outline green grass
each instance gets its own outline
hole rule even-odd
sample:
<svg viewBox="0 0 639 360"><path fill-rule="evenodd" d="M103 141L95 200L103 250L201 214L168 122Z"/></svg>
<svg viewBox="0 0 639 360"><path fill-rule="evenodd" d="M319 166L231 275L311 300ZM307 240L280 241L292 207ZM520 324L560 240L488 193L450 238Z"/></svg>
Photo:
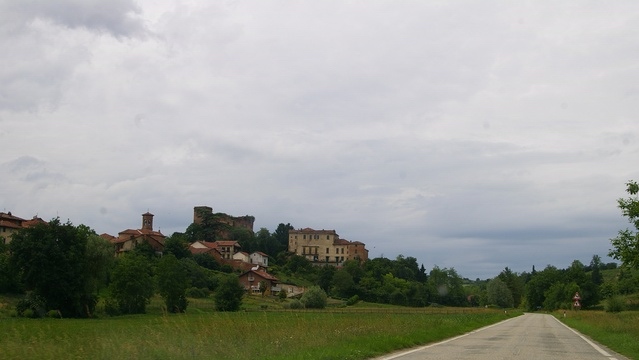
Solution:
<svg viewBox="0 0 639 360"><path fill-rule="evenodd" d="M569 313L565 319L559 315L556 316L567 325L589 336L600 343L623 355L633 359L639 359L639 341L639 311L628 311L617 313L609 313L601 311L574 311Z"/></svg>
<svg viewBox="0 0 639 360"><path fill-rule="evenodd" d="M254 307L261 308L262 300L253 298L245 302L246 311L231 313L214 312L211 299L191 299L188 314L172 315L162 314L157 305L158 299L154 299L149 309L149 314L95 319L29 319L9 317L0 318L0 347L3 359L130 359L288 359L364 359L404 348L448 338L499 321L517 314L483 309L452 309L445 313L443 309L411 309L395 307L373 308L362 304L354 308L334 308L322 311L249 311ZM278 305L273 301L273 310Z"/></svg>

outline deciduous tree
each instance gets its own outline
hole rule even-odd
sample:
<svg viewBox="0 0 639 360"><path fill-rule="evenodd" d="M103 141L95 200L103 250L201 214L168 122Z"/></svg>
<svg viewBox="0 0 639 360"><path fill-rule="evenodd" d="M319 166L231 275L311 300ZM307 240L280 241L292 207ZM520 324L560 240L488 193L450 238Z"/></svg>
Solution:
<svg viewBox="0 0 639 360"><path fill-rule="evenodd" d="M609 252L609 256L622 261L624 265L639 269L639 199L638 195L639 191L639 184L635 181L630 181L626 184L627 188L626 191L630 196L627 198L622 198L618 199L618 206L621 210L623 216L627 217L629 222L634 225L634 230L628 229L620 230L617 237L610 240L613 247Z"/></svg>

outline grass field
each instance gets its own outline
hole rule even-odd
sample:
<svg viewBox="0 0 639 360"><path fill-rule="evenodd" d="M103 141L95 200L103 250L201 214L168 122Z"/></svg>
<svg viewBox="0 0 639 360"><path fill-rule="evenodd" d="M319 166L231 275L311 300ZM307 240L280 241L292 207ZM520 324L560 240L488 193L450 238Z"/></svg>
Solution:
<svg viewBox="0 0 639 360"><path fill-rule="evenodd" d="M639 359L639 312L635 311L628 311L617 313L609 313L601 311L574 311L569 313L566 318L557 315L564 323L573 328L601 343L613 350L632 359Z"/></svg>
<svg viewBox="0 0 639 360"><path fill-rule="evenodd" d="M252 307L264 308L258 301L247 302L247 311L228 313L212 312L206 299L192 302L187 314L173 315L163 314L152 305L149 314L95 319L29 319L10 317L0 317L0 346L2 359L243 359L364 359L404 348L448 338L517 315L484 309L415 309L391 307L370 307L365 304L350 308L335 308L321 311L250 311Z"/></svg>

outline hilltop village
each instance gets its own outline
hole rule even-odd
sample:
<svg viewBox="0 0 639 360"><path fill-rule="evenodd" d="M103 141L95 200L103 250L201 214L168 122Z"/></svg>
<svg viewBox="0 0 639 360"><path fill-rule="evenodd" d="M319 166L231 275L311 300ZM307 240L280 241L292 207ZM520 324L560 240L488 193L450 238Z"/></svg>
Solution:
<svg viewBox="0 0 639 360"><path fill-rule="evenodd" d="M241 273L240 281L248 291L259 292L257 284L265 280L269 285L269 293L275 294L282 290L279 280L268 272L269 258L278 254L268 254L262 251L245 252L238 240L233 239L233 230L240 229L249 232L252 236L255 218L251 216L233 216L222 213L214 213L210 206L195 206L193 210L193 222L191 226L204 228L208 225L215 228L214 233L209 236L202 233L189 244L189 250L193 255L202 254L208 255L221 265L227 265ZM306 228L288 230L288 252L306 258L312 265L341 267L345 261L354 260L361 262L368 260L368 252L364 243L357 241L350 241L340 238L335 230L318 230ZM114 256L119 257L143 244L150 246L160 257L163 253L167 236L160 231L154 229L154 214L147 212L141 215L141 227L137 229L125 229L114 235L106 233L98 235L113 245ZM29 220L18 217L10 213L0 212L0 236L6 244L12 241L12 234L23 228L28 228L46 221L36 216ZM290 286L287 290L291 293L298 291Z"/></svg>

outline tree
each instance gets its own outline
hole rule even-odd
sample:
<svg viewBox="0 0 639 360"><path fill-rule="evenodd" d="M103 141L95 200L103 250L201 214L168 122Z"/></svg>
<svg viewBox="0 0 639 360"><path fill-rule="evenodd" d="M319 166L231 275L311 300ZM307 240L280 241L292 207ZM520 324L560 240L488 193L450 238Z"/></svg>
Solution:
<svg viewBox="0 0 639 360"><path fill-rule="evenodd" d="M327 296L325 292L318 286L311 286L302 296L301 301L306 308L310 308L321 309L325 308L327 303Z"/></svg>
<svg viewBox="0 0 639 360"><path fill-rule="evenodd" d="M189 249L189 243L185 235L180 233L173 233L172 235L164 240L164 246L163 255L172 254L178 259L186 258L191 257L191 253Z"/></svg>
<svg viewBox="0 0 639 360"><path fill-rule="evenodd" d="M277 244L278 253L280 252L284 252L288 251L289 230L294 230L294 227L289 223L286 224L280 223L272 235L272 236Z"/></svg>
<svg viewBox="0 0 639 360"><path fill-rule="evenodd" d="M114 252L114 246L108 241L94 233L87 236L86 254L88 279L88 287L87 291L92 291L97 295L102 288L107 286L109 274L115 263Z"/></svg>
<svg viewBox="0 0 639 360"><path fill-rule="evenodd" d="M218 311L238 311L240 308L242 300L245 290L235 275L227 275L222 278L215 292L215 306Z"/></svg>
<svg viewBox="0 0 639 360"><path fill-rule="evenodd" d="M14 234L10 244L11 260L11 267L18 272L26 290L33 292L35 296L44 298L45 310L59 310L64 317L89 317L93 313L97 300L90 282L91 276L87 254L87 243L89 235L94 232L87 227L75 227L69 222L62 224L58 217L49 222L23 229Z"/></svg>
<svg viewBox="0 0 639 360"><path fill-rule="evenodd" d="M112 299L116 302L119 311L124 314L128 314L145 313L146 307L154 293L153 273L150 261L144 256L131 252L118 259L117 263L112 273L112 280L110 286L110 291Z"/></svg>
<svg viewBox="0 0 639 360"><path fill-rule="evenodd" d="M157 268L157 280L159 293L163 298L168 311L174 313L180 313L186 310L188 303L186 296L186 290L189 286L186 270L174 255L170 254L164 256L159 260Z"/></svg>
<svg viewBox="0 0 639 360"><path fill-rule="evenodd" d="M513 307L514 302L512 293L508 286L498 277L488 282L486 289L486 295L488 304L496 305L503 308L509 308Z"/></svg>
<svg viewBox="0 0 639 360"><path fill-rule="evenodd" d="M618 199L618 206L622 211L623 216L627 217L629 222L632 223L635 229L631 230L627 228L624 230L620 230L617 237L610 240L613 247L608 254L614 259L621 260L624 265L634 268L639 268L639 198L637 194L639 193L639 184L635 181L630 181L626 184L627 188L626 191L630 196L627 198L622 198Z"/></svg>
<svg viewBox="0 0 639 360"><path fill-rule="evenodd" d="M345 298L352 297L355 293L355 283L352 276L348 271L344 269L340 269L335 272L332 279L332 286L333 294L338 297Z"/></svg>
<svg viewBox="0 0 639 360"><path fill-rule="evenodd" d="M521 277L516 274L507 267L497 276L509 289L513 299L513 303L510 307L519 307L524 291L524 284Z"/></svg>

